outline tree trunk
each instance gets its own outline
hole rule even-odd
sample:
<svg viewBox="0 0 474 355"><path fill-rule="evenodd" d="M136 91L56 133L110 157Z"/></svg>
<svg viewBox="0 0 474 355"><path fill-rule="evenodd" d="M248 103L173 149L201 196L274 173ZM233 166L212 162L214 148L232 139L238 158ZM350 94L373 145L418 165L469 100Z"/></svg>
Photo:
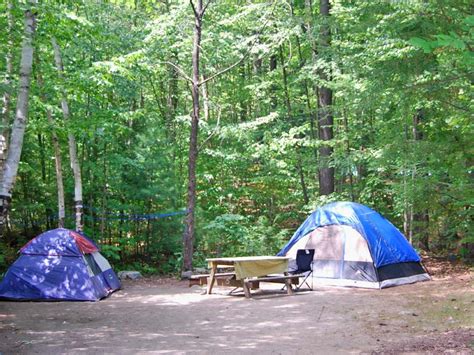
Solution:
<svg viewBox="0 0 474 355"><path fill-rule="evenodd" d="M405 153L405 157L404 162L402 167L403 175L403 194L404 198L403 215L403 231L405 236L408 237L409 243L412 244L411 231L411 218L412 212L411 214L412 208L408 195L408 179L407 175L408 169L406 163L408 159L407 157L407 153ZM404 132L404 139L405 137L404 146L405 150L409 143L408 131L408 127L405 123Z"/></svg>
<svg viewBox="0 0 474 355"><path fill-rule="evenodd" d="M309 197L307 188L305 180L304 172L301 155L300 148L298 147L296 148L297 168L298 172L303 195L303 200L306 206L309 202Z"/></svg>
<svg viewBox="0 0 474 355"><path fill-rule="evenodd" d="M53 146L55 161L55 167L57 187L58 209L58 228L64 228L65 224L65 204L64 189L62 169L62 161L60 149L59 139L56 132L55 127L54 121L51 110L47 108L46 114L50 128ZM37 76L37 81L39 89L42 90L44 86L43 78L39 73ZM44 104L47 104L47 97L44 92L40 97ZM38 64L38 60L35 62Z"/></svg>
<svg viewBox="0 0 474 355"><path fill-rule="evenodd" d="M198 154L198 137L200 113L199 94L199 82L200 76L199 72L200 48L202 29L202 19L204 14L203 1L197 0L196 7L192 0L190 2L194 12L194 33L192 57L192 98L193 106L191 118L191 127L189 147L188 176L187 207L187 215L185 221L185 230L183 236L183 267L184 271L191 271L192 267L194 246L195 218L196 194L196 169Z"/></svg>
<svg viewBox="0 0 474 355"><path fill-rule="evenodd" d="M2 120L2 126L0 130L0 181L3 181L3 172L8 150L8 146L10 123L10 106L11 98L9 90L11 83L11 78L13 71L13 56L12 52L13 42L13 29L14 25L13 10L13 4L12 0L8 0L7 7L8 28L7 29L8 33L7 52L5 57L6 61L6 70L4 84L7 89L5 91L3 95Z"/></svg>
<svg viewBox="0 0 474 355"><path fill-rule="evenodd" d="M260 58L258 54L255 54L252 63L252 73L255 77L259 78L260 75L262 71L262 65L263 61L261 57ZM255 108L253 113L253 117L258 117L262 115L262 106L260 102L260 100L256 100L255 104Z"/></svg>
<svg viewBox="0 0 474 355"><path fill-rule="evenodd" d="M292 116L292 112L290 94L288 86L288 80L286 68L284 61L283 50L282 46L280 46L279 49L279 53L282 70L283 83L284 89L285 99L285 103L287 110L287 114L290 119Z"/></svg>
<svg viewBox="0 0 474 355"><path fill-rule="evenodd" d="M282 70L283 83L284 89L285 103L287 111L288 120L292 121L293 118L292 113L292 109L289 89L288 86L288 77L284 61L283 50L282 46L280 46L279 49L280 62ZM309 198L306 184L305 180L300 147L298 145L295 147L296 159L296 169L298 173L300 181L302 191L303 195L303 200L305 205L309 203Z"/></svg>
<svg viewBox="0 0 474 355"><path fill-rule="evenodd" d="M35 15L31 9L25 10L25 27L20 66L20 78L18 95L16 109L16 115L13 124L8 152L3 172L3 178L1 182L0 193L0 236L3 236L3 229L8 213L12 190L17 173L22 149L24 135L27 123L28 113L28 106L33 57L33 41L36 23L35 19ZM31 0L30 5L35 5L37 1Z"/></svg>
<svg viewBox="0 0 474 355"><path fill-rule="evenodd" d="M324 142L319 151L320 166L319 171L319 191L320 195L327 195L334 192L334 168L330 167L333 148L328 145L333 138L333 125L332 102L332 90L325 85L319 87L318 104L318 125L319 139ZM330 8L329 0L320 0L320 14L322 18L322 23L320 29L320 45L323 51L327 50L330 44L329 10ZM326 74L324 67L319 73L320 78L324 82L331 80L330 75Z"/></svg>
<svg viewBox="0 0 474 355"><path fill-rule="evenodd" d="M77 231L83 231L83 216L82 185L81 172L77 152L76 140L73 133L68 133L68 140L70 159L74 177L75 195L74 193L75 207L75 225ZM51 40L54 52L55 61L59 76L64 86L64 70L59 46L54 36ZM62 92L61 105L64 119L67 123L70 118L70 113L65 89L62 86Z"/></svg>
<svg viewBox="0 0 474 355"><path fill-rule="evenodd" d="M342 111L344 127L343 126L344 130L345 139L344 137L345 145L346 159L350 159L351 154L350 147L350 137L349 139L350 132L348 120L347 113L345 109L342 110ZM354 185L354 180L352 163L351 163L347 172L347 175L349 179L349 188L351 199L351 201L355 202ZM345 183L345 177L342 173L343 177L343 183Z"/></svg>
<svg viewBox="0 0 474 355"><path fill-rule="evenodd" d="M429 215L428 210L425 209L419 212L412 213L413 225L412 230L417 240L417 247L426 251L429 251ZM423 110L419 109L413 117L413 138L415 142L423 140L423 132L419 128L420 124L424 117ZM415 183L416 176L415 175L416 170L414 168L413 173L413 183Z"/></svg>
<svg viewBox="0 0 474 355"><path fill-rule="evenodd" d="M277 95L276 93L277 87L273 80L272 82L273 82L270 86L270 92L271 90L270 97L270 106L273 111L277 108ZM277 68L277 56L275 55L271 55L270 58L269 68L270 72L275 71Z"/></svg>
<svg viewBox="0 0 474 355"><path fill-rule="evenodd" d="M59 140L54 127L54 123L50 109L49 111L48 109L47 114L48 121L51 128L51 132L54 151L55 161L55 166L57 186L58 210L58 228L64 228L65 224L65 203L64 190L62 168L62 160L60 150Z"/></svg>
<svg viewBox="0 0 474 355"><path fill-rule="evenodd" d="M207 84L208 83L204 83L201 87L202 95L203 99L204 119L207 122L209 122L210 116L210 111L209 98ZM205 74L201 76L202 81L204 81L206 78Z"/></svg>
<svg viewBox="0 0 474 355"><path fill-rule="evenodd" d="M316 139L316 130L315 117L312 106L311 102L309 84L307 79L303 79L303 89L305 97L306 105L310 123L310 134L311 140L313 143ZM304 6L304 10L305 16L304 22L301 26L304 33L308 33L311 28L312 14L312 4L310 0L305 0ZM296 44L297 48L299 65L299 69L303 68L305 64L305 59L303 56L300 37L297 34L296 39ZM314 42L310 36L311 53L314 59L316 59L316 52L314 49ZM316 163L318 158L318 153L316 148L312 148ZM294 11L294 7L292 4L291 8L291 12L293 17L295 16Z"/></svg>

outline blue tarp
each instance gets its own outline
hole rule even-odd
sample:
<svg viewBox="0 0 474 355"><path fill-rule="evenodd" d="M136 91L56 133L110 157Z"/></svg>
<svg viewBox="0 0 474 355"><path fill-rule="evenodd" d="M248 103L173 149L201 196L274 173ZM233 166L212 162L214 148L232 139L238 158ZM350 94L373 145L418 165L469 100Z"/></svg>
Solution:
<svg viewBox="0 0 474 355"><path fill-rule="evenodd" d="M332 225L344 225L349 226L357 230L366 240L376 268L386 265L403 262L419 262L420 258L402 233L390 222L378 213L368 207L361 204L350 202L335 202L319 208L309 216L301 226L297 230L290 240L277 255L281 256L285 255L292 246L300 239L317 228Z"/></svg>

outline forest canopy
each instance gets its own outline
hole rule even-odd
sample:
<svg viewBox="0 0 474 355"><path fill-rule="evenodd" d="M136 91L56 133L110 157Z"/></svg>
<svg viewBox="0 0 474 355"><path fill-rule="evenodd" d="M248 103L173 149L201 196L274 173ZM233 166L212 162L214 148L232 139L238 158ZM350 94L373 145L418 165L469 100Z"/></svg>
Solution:
<svg viewBox="0 0 474 355"><path fill-rule="evenodd" d="M474 19L470 0L411 1L275 0L266 1L204 0L25 1L7 0L0 3L0 93L2 97L2 127L0 139L1 209L0 270L12 262L19 247L41 232L61 225L73 229L78 228L101 244L103 252L119 269L133 268L148 272L171 273L204 265L205 257L276 254L311 210L331 201L355 201L372 207L394 223L419 251L473 258L474 238L472 225L474 141L472 84Z"/></svg>

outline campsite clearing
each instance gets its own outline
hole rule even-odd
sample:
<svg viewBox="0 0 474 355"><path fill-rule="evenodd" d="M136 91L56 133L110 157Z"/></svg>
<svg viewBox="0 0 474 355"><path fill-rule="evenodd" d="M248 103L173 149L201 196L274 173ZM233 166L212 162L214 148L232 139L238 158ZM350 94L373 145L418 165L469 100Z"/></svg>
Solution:
<svg viewBox="0 0 474 355"><path fill-rule="evenodd" d="M468 354L473 352L474 330L472 275L466 270L453 269L450 263L436 264L428 263L428 269L434 277L432 281L378 290L354 288L315 288L314 292L304 291L290 297L276 289L257 294L250 300L240 297L226 295L230 288L216 287L213 295L201 295L202 289L196 285L188 289L188 282L155 278L125 281L123 290L100 302L0 302L0 354L109 353L119 354L154 353L249 353L301 354L320 353L377 353L423 352L442 353L446 350Z"/></svg>

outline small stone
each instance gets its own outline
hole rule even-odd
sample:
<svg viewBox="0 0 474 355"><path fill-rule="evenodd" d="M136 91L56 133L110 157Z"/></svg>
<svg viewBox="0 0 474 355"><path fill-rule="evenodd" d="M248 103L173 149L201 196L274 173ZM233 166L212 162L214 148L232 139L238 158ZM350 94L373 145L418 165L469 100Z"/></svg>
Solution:
<svg viewBox="0 0 474 355"><path fill-rule="evenodd" d="M187 279L192 278L190 277L194 274L193 273L192 271L183 271L181 274L181 278L183 279Z"/></svg>
<svg viewBox="0 0 474 355"><path fill-rule="evenodd" d="M120 271L118 274L118 276L121 280L126 279L130 279L134 280L137 279L142 278L142 276L140 272L136 271Z"/></svg>

